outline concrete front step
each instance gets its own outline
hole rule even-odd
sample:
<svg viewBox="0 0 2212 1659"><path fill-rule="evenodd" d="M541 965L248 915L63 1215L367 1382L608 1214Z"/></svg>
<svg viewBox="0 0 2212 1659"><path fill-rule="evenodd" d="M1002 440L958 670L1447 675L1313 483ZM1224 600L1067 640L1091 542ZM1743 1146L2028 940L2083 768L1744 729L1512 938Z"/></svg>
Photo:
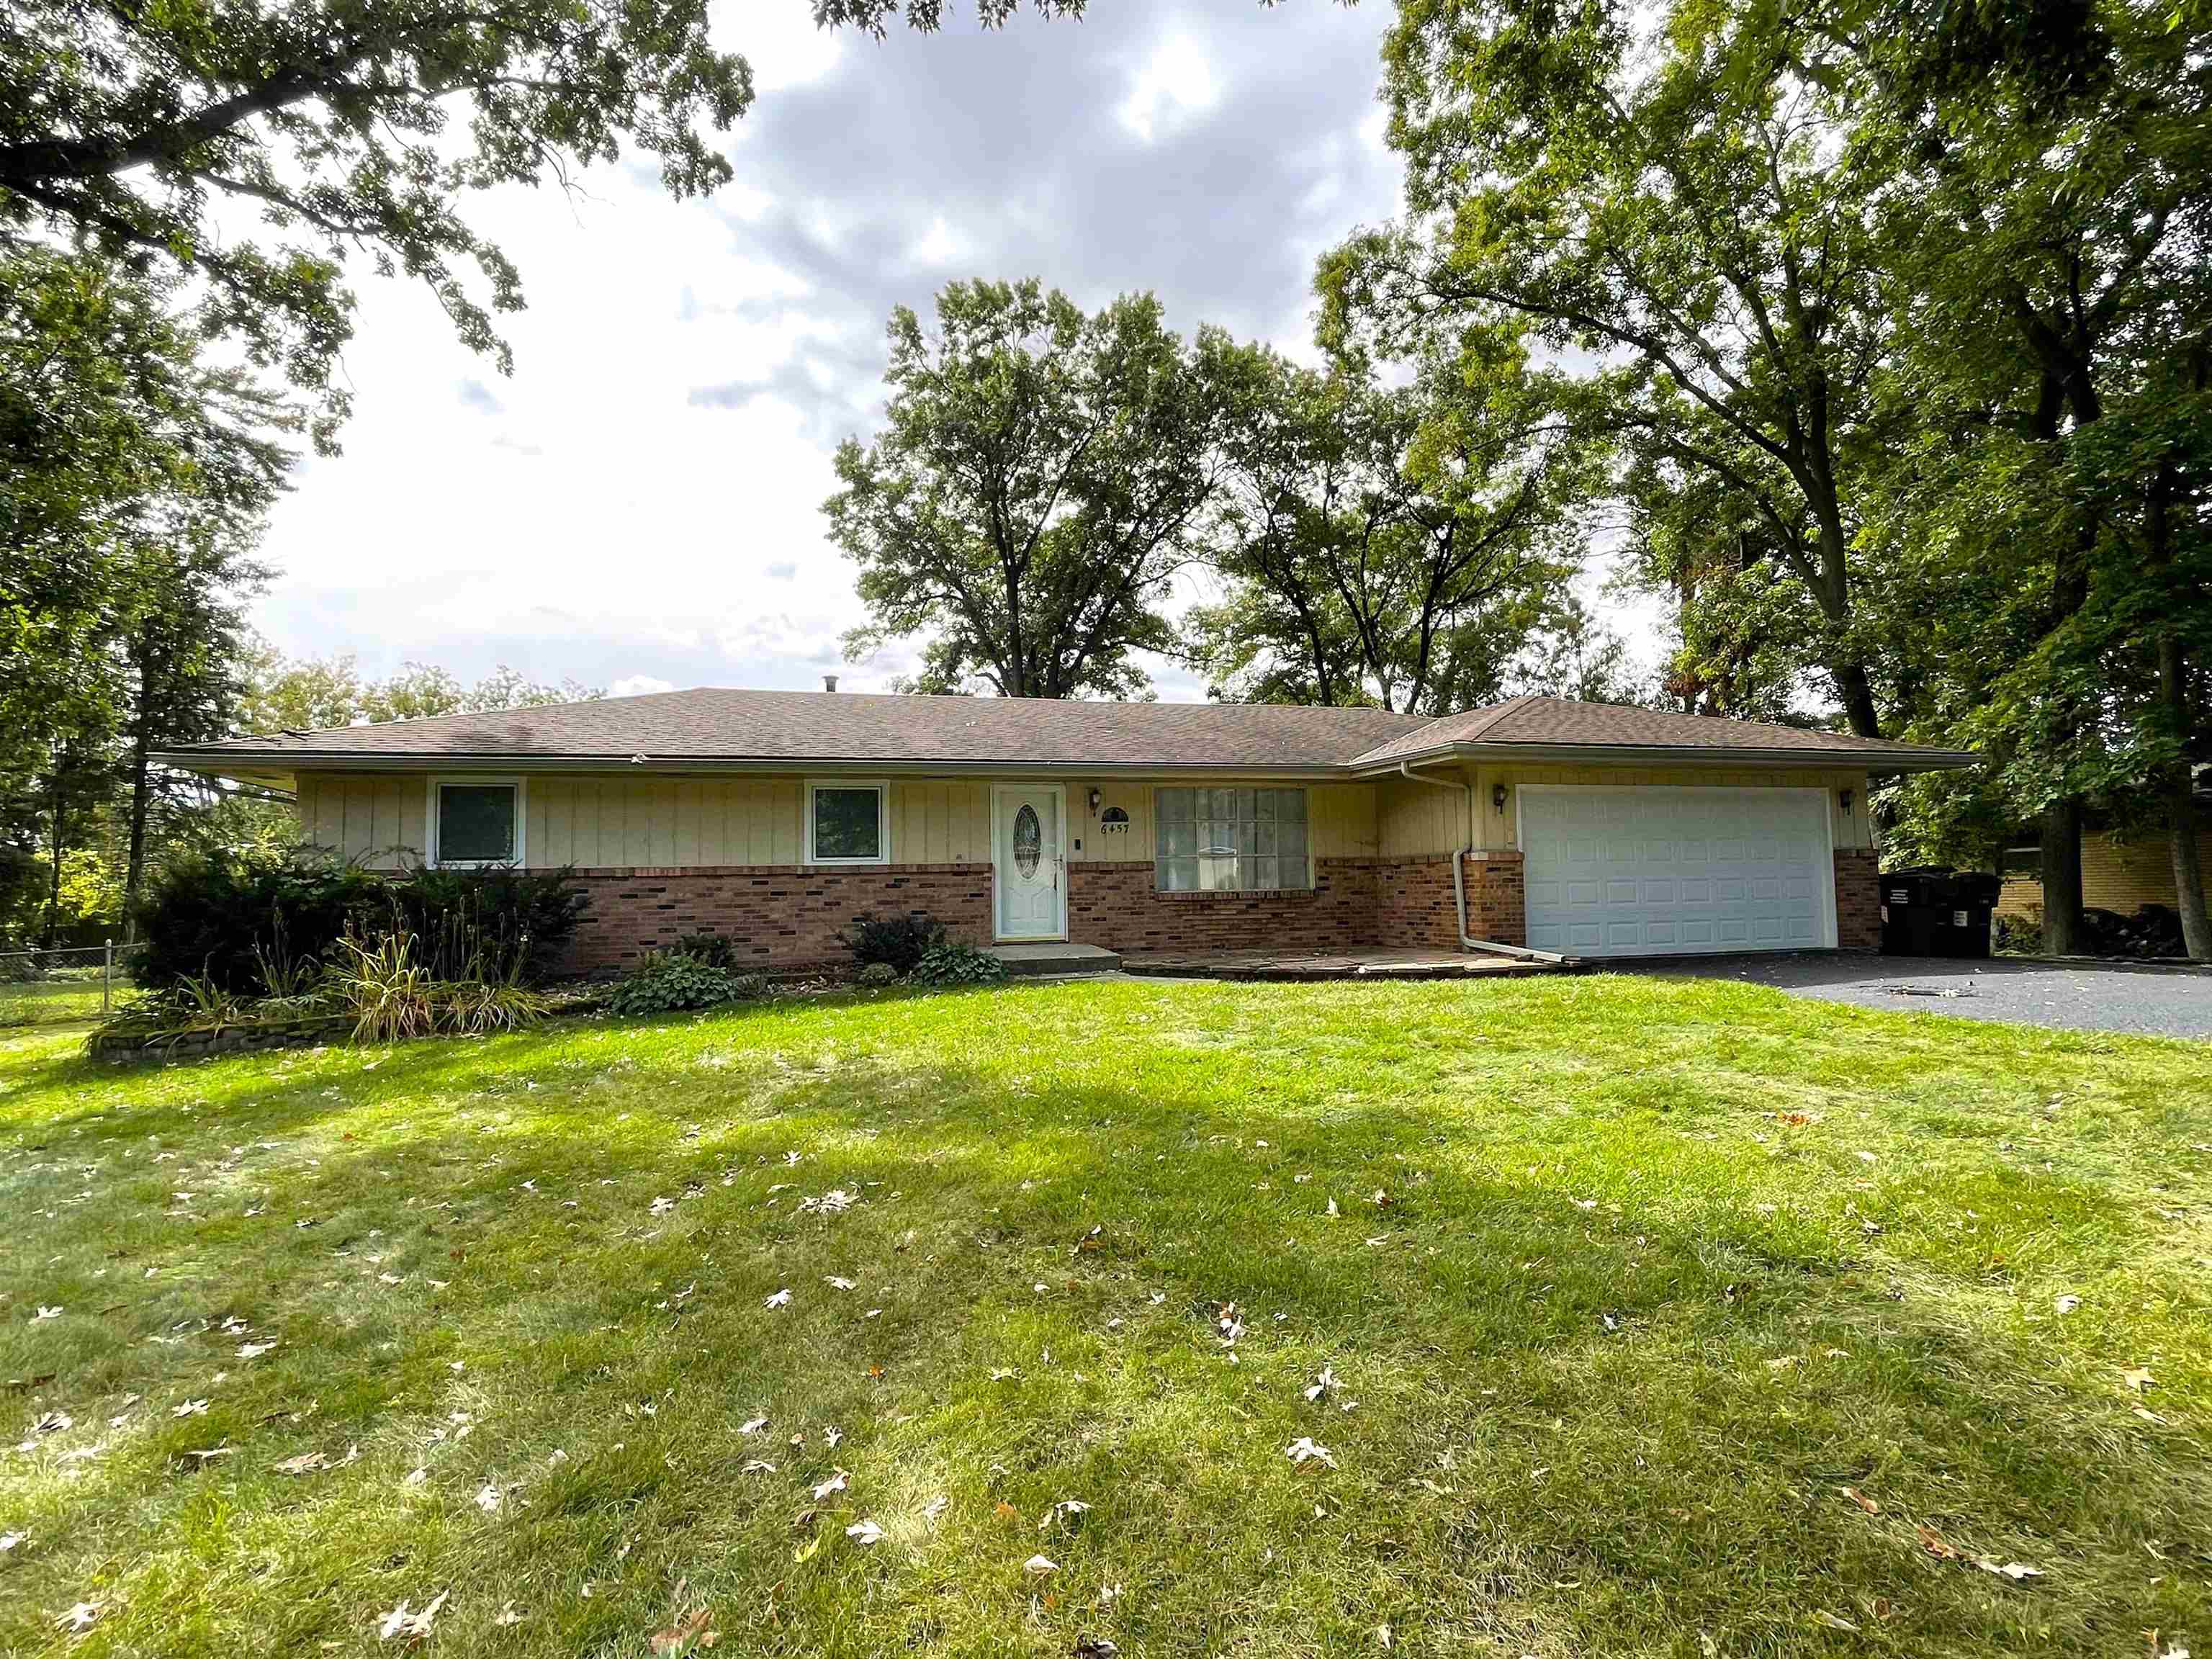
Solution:
<svg viewBox="0 0 2212 1659"><path fill-rule="evenodd" d="M1109 973L1119 970L1121 960L1117 953L1097 945L1054 941L1006 943L988 947L988 951L1004 963L1009 976L1030 976Z"/></svg>

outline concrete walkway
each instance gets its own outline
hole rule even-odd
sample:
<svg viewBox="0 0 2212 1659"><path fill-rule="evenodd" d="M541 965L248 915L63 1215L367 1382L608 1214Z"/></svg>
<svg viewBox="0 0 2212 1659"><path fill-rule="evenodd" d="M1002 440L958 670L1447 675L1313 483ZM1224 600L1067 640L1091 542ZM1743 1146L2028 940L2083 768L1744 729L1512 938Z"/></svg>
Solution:
<svg viewBox="0 0 2212 1659"><path fill-rule="evenodd" d="M1330 951L1294 951L1202 950L1124 953L1123 971L1141 975L1245 981L1316 981L1369 979L1431 979L1508 976L1565 971L1561 964L1494 956L1440 951L1395 950L1378 947Z"/></svg>

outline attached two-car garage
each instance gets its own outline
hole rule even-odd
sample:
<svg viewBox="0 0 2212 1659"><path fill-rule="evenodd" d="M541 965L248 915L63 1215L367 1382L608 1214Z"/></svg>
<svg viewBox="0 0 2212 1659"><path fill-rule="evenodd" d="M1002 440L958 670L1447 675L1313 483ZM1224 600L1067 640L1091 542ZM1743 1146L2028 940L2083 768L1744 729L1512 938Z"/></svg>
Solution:
<svg viewBox="0 0 2212 1659"><path fill-rule="evenodd" d="M1529 946L1580 957L1832 948L1837 940L1828 793L1823 788L1528 786L1517 790Z"/></svg>

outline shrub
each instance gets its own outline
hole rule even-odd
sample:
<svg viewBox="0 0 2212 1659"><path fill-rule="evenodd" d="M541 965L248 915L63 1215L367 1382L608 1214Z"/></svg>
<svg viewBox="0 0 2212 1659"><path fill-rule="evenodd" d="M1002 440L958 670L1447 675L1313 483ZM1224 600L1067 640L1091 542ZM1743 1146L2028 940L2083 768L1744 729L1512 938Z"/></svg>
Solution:
<svg viewBox="0 0 2212 1659"><path fill-rule="evenodd" d="M858 917L836 937L863 966L878 963L888 964L899 975L909 974L930 951L945 943L946 936L944 926L925 912L916 912L882 919L868 914Z"/></svg>
<svg viewBox="0 0 2212 1659"><path fill-rule="evenodd" d="M369 943L349 935L340 941L340 961L329 970L325 985L331 1000L354 1016L356 1041L390 1041L437 1033L471 1035L518 1029L538 1023L548 1012L545 1000L514 975L502 980L477 973L442 979L416 957L415 936L404 932L386 934Z"/></svg>
<svg viewBox="0 0 2212 1659"><path fill-rule="evenodd" d="M763 995L767 982L759 975L738 975L680 952L651 952L641 960L637 967L615 988L607 1003L611 1012L621 1016L635 1016L702 1009Z"/></svg>
<svg viewBox="0 0 2212 1659"><path fill-rule="evenodd" d="M995 983L1006 978L1006 964L992 954L963 942L948 941L933 945L917 963L909 977L923 984L946 985Z"/></svg>
<svg viewBox="0 0 2212 1659"><path fill-rule="evenodd" d="M257 995L270 988L264 976L264 960L279 961L288 979L303 963L326 963L349 926L375 914L385 902L385 884L377 876L325 854L269 861L226 853L173 860L149 893L137 917L144 945L137 970L144 984L161 988L199 978L234 994Z"/></svg>
<svg viewBox="0 0 2212 1659"><path fill-rule="evenodd" d="M234 994L294 996L325 968L342 960L339 941L350 933L366 940L402 933L414 937L411 958L431 980L540 983L573 933L589 898L567 870L416 871L388 878L325 854L311 852L276 860L228 854L178 860L161 875L137 915L145 945L137 969L145 983L161 987L201 976Z"/></svg>
<svg viewBox="0 0 2212 1659"><path fill-rule="evenodd" d="M896 984L899 976L897 971L885 962L872 962L861 968L855 976L856 982L862 987L878 988Z"/></svg>
<svg viewBox="0 0 2212 1659"><path fill-rule="evenodd" d="M506 980L536 985L549 977L590 902L587 892L574 882L572 868L538 871L502 866L480 870L417 869L383 886L390 899L392 927L414 933L422 944L426 964L439 978Z"/></svg>
<svg viewBox="0 0 2212 1659"><path fill-rule="evenodd" d="M737 968L735 941L710 931L679 935L674 953L689 957L709 966L727 970Z"/></svg>

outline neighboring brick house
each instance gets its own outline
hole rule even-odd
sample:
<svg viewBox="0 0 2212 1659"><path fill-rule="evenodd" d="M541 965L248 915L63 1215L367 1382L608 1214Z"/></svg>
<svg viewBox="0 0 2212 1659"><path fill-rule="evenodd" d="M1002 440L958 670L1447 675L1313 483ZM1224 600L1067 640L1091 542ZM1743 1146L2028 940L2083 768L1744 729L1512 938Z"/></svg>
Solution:
<svg viewBox="0 0 2212 1659"><path fill-rule="evenodd" d="M2162 829L2150 827L2125 836L2106 827L2091 826L2082 832L2081 854L2083 907L2130 915L2148 904L2174 908L2178 895L2169 835ZM2040 848L2029 844L2007 849L2000 866L2004 880L1996 907L1998 914L2039 918L2043 908ZM2212 873L2212 793L2199 786L2196 842L2201 867Z"/></svg>
<svg viewBox="0 0 2212 1659"><path fill-rule="evenodd" d="M613 969L687 932L716 931L763 965L790 968L837 959L836 931L863 912L927 910L977 942L1062 939L1122 950L1505 945L1584 957L1873 946L1879 931L1875 842L1865 805L1869 776L1972 764L1968 755L1778 726L1533 696L1435 720L1370 709L866 696L711 689L233 740L165 753L165 763L294 790L304 840L373 866L500 864L574 868L592 898L573 951L579 970Z"/></svg>

